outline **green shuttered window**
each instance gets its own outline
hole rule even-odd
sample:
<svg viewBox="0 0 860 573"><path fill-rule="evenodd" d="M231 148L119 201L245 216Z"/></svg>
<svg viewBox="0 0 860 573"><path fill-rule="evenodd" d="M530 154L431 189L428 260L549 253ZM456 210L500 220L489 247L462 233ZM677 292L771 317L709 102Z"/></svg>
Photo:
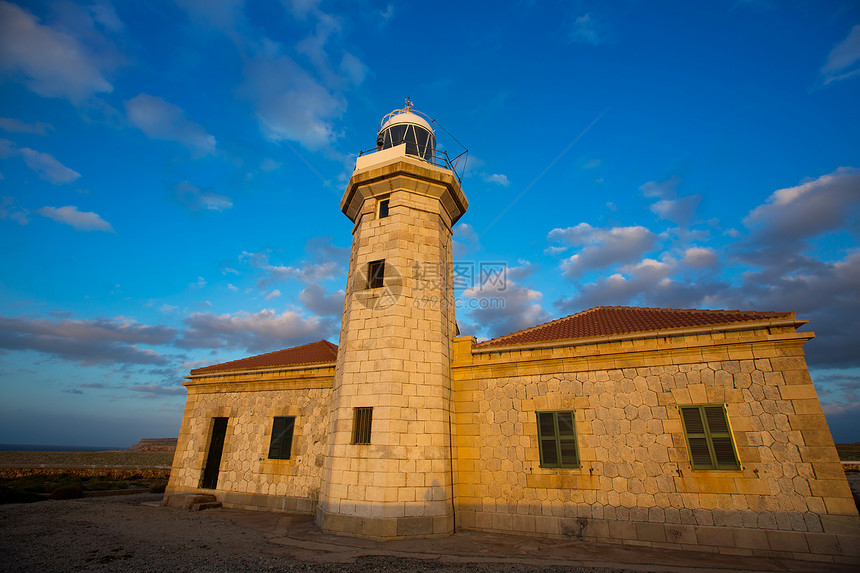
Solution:
<svg viewBox="0 0 860 573"><path fill-rule="evenodd" d="M709 469L736 470L740 468L728 421L726 410L723 405L699 405L680 408L691 462L693 469Z"/></svg>
<svg viewBox="0 0 860 573"><path fill-rule="evenodd" d="M272 433L268 458L271 459L290 459L295 420L295 416L286 416L282 417L274 417Z"/></svg>
<svg viewBox="0 0 860 573"><path fill-rule="evenodd" d="M537 412L537 419L541 467L580 467L577 447L574 415L573 411L553 411L551 412Z"/></svg>

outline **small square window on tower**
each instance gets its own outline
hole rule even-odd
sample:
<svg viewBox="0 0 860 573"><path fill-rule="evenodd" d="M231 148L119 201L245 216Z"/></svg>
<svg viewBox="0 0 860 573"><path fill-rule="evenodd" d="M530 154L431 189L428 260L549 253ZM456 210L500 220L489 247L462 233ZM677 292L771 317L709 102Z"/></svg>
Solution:
<svg viewBox="0 0 860 573"><path fill-rule="evenodd" d="M387 196L385 198L381 198L378 202L378 219L384 218L389 216L389 204L390 200Z"/></svg>
<svg viewBox="0 0 860 573"><path fill-rule="evenodd" d="M354 419L352 437L352 444L370 444L372 420L372 407L358 407L354 409Z"/></svg>
<svg viewBox="0 0 860 573"><path fill-rule="evenodd" d="M382 287L384 282L384 272L385 260L378 260L376 261L371 261L368 265L367 280L368 278L367 288L373 289Z"/></svg>

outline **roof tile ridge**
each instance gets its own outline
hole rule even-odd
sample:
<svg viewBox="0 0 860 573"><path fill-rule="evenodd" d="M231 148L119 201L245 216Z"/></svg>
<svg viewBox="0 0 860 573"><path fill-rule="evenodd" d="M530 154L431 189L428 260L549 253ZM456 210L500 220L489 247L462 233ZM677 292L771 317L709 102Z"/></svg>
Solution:
<svg viewBox="0 0 860 573"><path fill-rule="evenodd" d="M223 370L230 370L226 365L260 358L292 350L295 350L324 342L330 345L334 346L335 354L337 351L337 346L323 339L319 341L307 343L289 348L281 349L260 354L220 363L214 364L196 369L192 369L190 372L191 374L216 367L220 366L224 367ZM300 362L295 365L306 364L310 364L313 362ZM287 364L286 363L280 364L281 363L270 366L275 367Z"/></svg>
<svg viewBox="0 0 860 573"><path fill-rule="evenodd" d="M606 308L611 308L613 307L598 306L549 321L523 329L485 341L477 344L476 347L479 347L483 345L490 346L490 343L500 343L507 339L516 335L521 335L535 330L541 328L578 316L585 315L594 311Z"/></svg>

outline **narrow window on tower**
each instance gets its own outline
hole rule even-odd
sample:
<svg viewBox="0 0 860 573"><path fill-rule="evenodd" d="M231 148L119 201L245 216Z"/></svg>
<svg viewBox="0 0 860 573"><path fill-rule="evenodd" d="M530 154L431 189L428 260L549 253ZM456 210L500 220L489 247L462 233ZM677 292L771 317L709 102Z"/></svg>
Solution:
<svg viewBox="0 0 860 573"><path fill-rule="evenodd" d="M370 444L372 417L372 407L358 407L354 409L354 419L352 435L352 444Z"/></svg>
<svg viewBox="0 0 860 573"><path fill-rule="evenodd" d="M368 269L367 276L368 280L367 287L371 289L383 287L384 271L385 260L378 260L376 261L371 261L368 265Z"/></svg>
<svg viewBox="0 0 860 573"><path fill-rule="evenodd" d="M295 416L285 416L281 417L274 417L272 433L268 457L270 459L290 459L291 453L291 447L295 422Z"/></svg>
<svg viewBox="0 0 860 573"><path fill-rule="evenodd" d="M386 196L385 198L381 198L378 202L378 219L384 218L389 216L389 198Z"/></svg>

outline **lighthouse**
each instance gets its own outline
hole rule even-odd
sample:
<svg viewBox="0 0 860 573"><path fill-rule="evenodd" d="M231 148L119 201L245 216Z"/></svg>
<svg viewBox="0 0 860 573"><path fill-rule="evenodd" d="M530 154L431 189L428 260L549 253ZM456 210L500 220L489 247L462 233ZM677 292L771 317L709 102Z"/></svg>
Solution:
<svg viewBox="0 0 860 573"><path fill-rule="evenodd" d="M451 368L452 345L456 330L452 268L452 228L469 206L457 175L446 154L436 150L436 135L430 120L408 105L385 116L378 127L376 148L360 155L341 201L341 210L354 224L347 283L329 418L328 437L316 521L325 532L381 539L449 535L454 529Z"/></svg>

